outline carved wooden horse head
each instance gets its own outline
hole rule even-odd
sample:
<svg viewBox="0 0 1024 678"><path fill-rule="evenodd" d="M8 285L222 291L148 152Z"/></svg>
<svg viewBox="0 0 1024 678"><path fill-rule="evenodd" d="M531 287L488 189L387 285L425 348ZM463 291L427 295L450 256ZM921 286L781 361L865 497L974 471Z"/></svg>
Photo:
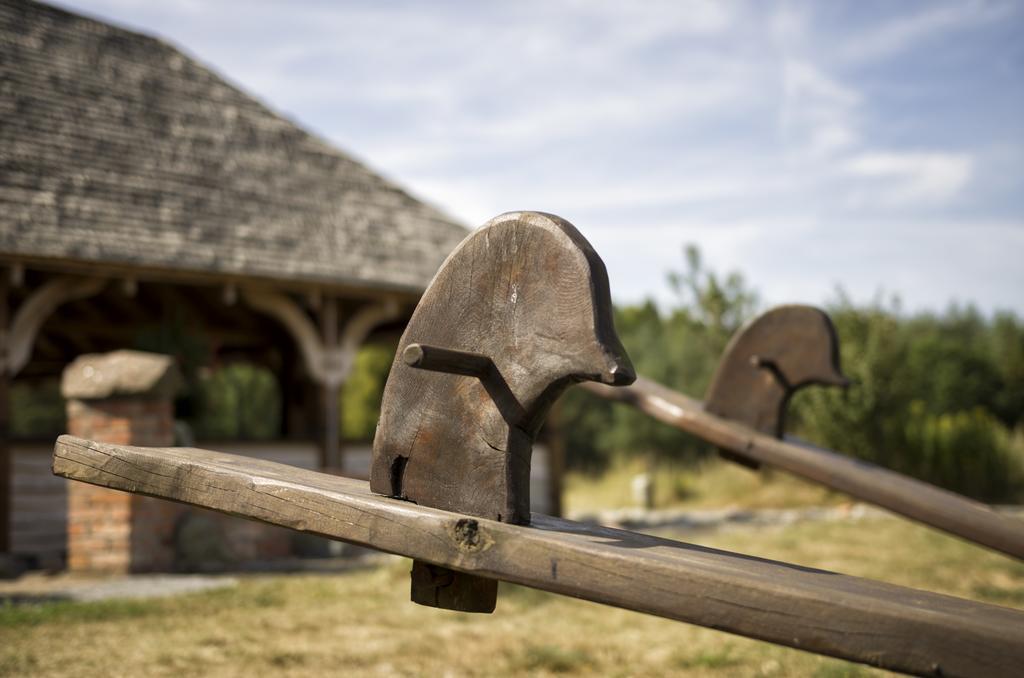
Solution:
<svg viewBox="0 0 1024 678"><path fill-rule="evenodd" d="M402 338L385 388L374 446L370 485L373 491L426 505L504 522L528 523L530 518L529 483L532 443L553 401L571 382L589 379L622 386L636 379L633 369L614 331L607 275L602 261L571 224L553 215L528 212L501 215L467 237L447 259L422 297ZM495 608L497 582L415 561L412 573L412 599L422 604L465 611L488 612ZM478 534L475 520L463 519L453 528L457 534Z"/></svg>
<svg viewBox="0 0 1024 678"><path fill-rule="evenodd" d="M529 523L529 480L531 445L551 404L569 383L589 379L622 386L635 380L634 370L614 331L606 268L589 244L571 224L553 215L531 212L501 214L465 239L445 261L418 305L403 336L385 388L374 445L371 490L434 507L511 523Z"/></svg>
<svg viewBox="0 0 1024 678"><path fill-rule="evenodd" d="M783 436L786 405L793 393L801 387L814 384L844 386L849 383L839 368L839 343L834 327L828 315L819 309L803 305L785 305L771 309L749 322L734 335L725 350L705 399L705 409L714 414L743 423L762 432L778 437Z"/></svg>

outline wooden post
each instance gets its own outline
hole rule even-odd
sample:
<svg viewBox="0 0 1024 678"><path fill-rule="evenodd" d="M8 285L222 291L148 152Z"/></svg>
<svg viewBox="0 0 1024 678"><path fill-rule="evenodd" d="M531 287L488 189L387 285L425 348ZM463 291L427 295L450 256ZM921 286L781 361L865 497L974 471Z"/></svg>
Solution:
<svg viewBox="0 0 1024 678"><path fill-rule="evenodd" d="M341 382L330 378L332 370L326 370L325 378L322 383L323 424L322 428L323 434L322 468L338 472L342 469L342 453L339 437L339 395ZM338 345L338 306L336 297L328 296L322 306L321 317L323 345L326 349L325 358L331 355L331 350Z"/></svg>
<svg viewBox="0 0 1024 678"><path fill-rule="evenodd" d="M342 454L339 438L339 397L340 385L326 383L322 385L323 417L323 468L335 472L340 471L342 464L341 454Z"/></svg>
<svg viewBox="0 0 1024 678"><path fill-rule="evenodd" d="M13 487L12 457L9 439L9 393L10 377L3 371L0 375L0 554L9 553L12 547L11 538L12 507Z"/></svg>
<svg viewBox="0 0 1024 678"><path fill-rule="evenodd" d="M9 306L8 308L9 284L7 276L0 276L0 554L9 553L12 547L11 540L11 507L13 491L12 484L11 455L9 443L9 393L10 377L8 359Z"/></svg>
<svg viewBox="0 0 1024 678"><path fill-rule="evenodd" d="M290 345L282 345L279 349L281 358L279 368L278 379L281 401L280 426L281 437L286 440L295 438L298 428L295 413L297 401L301 399L297 391L297 385L295 377L296 362L295 357L295 352Z"/></svg>
<svg viewBox="0 0 1024 678"><path fill-rule="evenodd" d="M563 513L562 501L564 486L564 473L567 443L567 438L562 419L560 401L556 401L549 413L547 423L548 437L547 441L548 459L548 509L551 516L562 517Z"/></svg>

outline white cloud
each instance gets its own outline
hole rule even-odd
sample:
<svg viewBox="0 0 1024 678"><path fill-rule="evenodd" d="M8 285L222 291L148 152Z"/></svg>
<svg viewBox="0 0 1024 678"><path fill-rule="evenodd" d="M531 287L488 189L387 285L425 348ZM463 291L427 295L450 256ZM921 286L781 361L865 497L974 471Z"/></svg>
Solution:
<svg viewBox="0 0 1024 678"><path fill-rule="evenodd" d="M963 30L1007 16L1011 7L1008 3L994 3L981 0L971 0L962 2L930 4L928 10L907 16L899 16L854 36L839 48L838 53L841 59L856 62L882 59L912 48L915 44L948 32Z"/></svg>
<svg viewBox="0 0 1024 678"><path fill-rule="evenodd" d="M806 12L801 11L791 3L781 3L769 18L768 25L772 37L780 47L784 49L803 42L807 34L810 18Z"/></svg>
<svg viewBox="0 0 1024 678"><path fill-rule="evenodd" d="M815 102L817 105L844 108L852 106L860 102L861 97L857 92L831 78L810 62L793 59L787 59L783 65L784 92L787 97Z"/></svg>
<svg viewBox="0 0 1024 678"><path fill-rule="evenodd" d="M681 221L645 227L618 226L583 230L605 259L616 300L634 303L652 294L664 305L674 301L665 281L665 272L682 268L682 246L689 241L699 243L707 265L718 272L740 271L761 294L763 304L796 303L823 304L833 299L836 287L841 286L859 303L869 303L880 294L901 296L908 311L944 309L950 301L979 302L987 309L1020 309L1020 290L1024 288L1024 267L1012 265L1016 253L1024 250L1024 221L900 220L867 221L849 217L835 221L797 215L791 219L772 217L714 223ZM645 264L641 267L633 261L639 257Z"/></svg>
<svg viewBox="0 0 1024 678"><path fill-rule="evenodd" d="M854 89L841 83L807 60L790 57L782 63L783 99L781 110L781 122L782 130L791 146L798 147L811 155L824 159L833 154L856 144L860 137L856 129L856 110L862 101L862 95Z"/></svg>
<svg viewBox="0 0 1024 678"><path fill-rule="evenodd" d="M847 174L866 180L868 185L857 187L853 194L853 203L858 204L869 202L876 204L899 206L919 204L928 206L945 203L958 195L971 180L973 161L968 154L928 152L906 153L884 152L868 152L853 157L842 167Z"/></svg>

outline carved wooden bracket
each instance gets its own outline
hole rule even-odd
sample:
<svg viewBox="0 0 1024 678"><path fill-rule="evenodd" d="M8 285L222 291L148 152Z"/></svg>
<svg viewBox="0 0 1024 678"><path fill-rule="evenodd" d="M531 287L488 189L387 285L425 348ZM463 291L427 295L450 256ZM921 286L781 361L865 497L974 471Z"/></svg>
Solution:
<svg viewBox="0 0 1024 678"><path fill-rule="evenodd" d="M10 328L0 328L0 332L4 334L2 343L6 345L6 351L0 351L0 359L5 362L1 367L10 377L16 375L29 361L34 343L39 331L44 323L60 306L68 302L89 297L99 293L106 285L108 281L103 279L86 279L71 277L60 277L48 281L31 293L14 314Z"/></svg>
<svg viewBox="0 0 1024 678"><path fill-rule="evenodd" d="M398 318L401 309L397 301L389 300L363 307L353 315L346 324L336 344L328 345L321 337L312 320L293 299L284 294L264 289L248 288L242 290L242 296L246 303L254 309L272 317L282 324L296 341L306 367L313 379L324 386L336 388L345 382L351 371L356 351L373 329L381 324Z"/></svg>

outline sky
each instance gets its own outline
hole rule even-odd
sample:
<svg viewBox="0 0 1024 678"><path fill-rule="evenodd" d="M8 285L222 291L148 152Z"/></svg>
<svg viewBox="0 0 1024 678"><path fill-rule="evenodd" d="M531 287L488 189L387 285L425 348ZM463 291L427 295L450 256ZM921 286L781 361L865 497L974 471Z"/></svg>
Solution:
<svg viewBox="0 0 1024 678"><path fill-rule="evenodd" d="M352 2L317 0L69 0L59 5L166 39L266 103L470 227L506 211L528 209L555 213L574 223L606 262L615 301L675 303L665 274L684 268L683 245L698 244L708 267L721 273L740 271L764 304L834 302L840 287L858 304L899 295L904 311L943 311L953 302L1024 313L1024 2L764 2L521 0L514 2Z"/></svg>

